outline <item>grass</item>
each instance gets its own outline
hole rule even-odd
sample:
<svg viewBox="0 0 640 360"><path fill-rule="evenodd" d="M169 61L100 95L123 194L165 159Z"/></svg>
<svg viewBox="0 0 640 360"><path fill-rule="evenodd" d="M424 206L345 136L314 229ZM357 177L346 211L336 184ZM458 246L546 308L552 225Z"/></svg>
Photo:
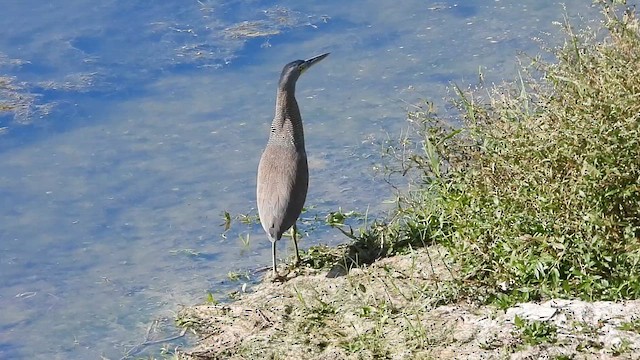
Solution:
<svg viewBox="0 0 640 360"><path fill-rule="evenodd" d="M515 316L514 323L525 343L529 345L537 345L545 343L555 343L557 339L557 330L556 326L550 323L542 321L535 321L523 319L518 316Z"/></svg>
<svg viewBox="0 0 640 360"><path fill-rule="evenodd" d="M635 333L640 334L640 319L637 319L637 318L627 322L622 322L618 328L619 330L635 332Z"/></svg>
<svg viewBox="0 0 640 360"><path fill-rule="evenodd" d="M461 358L475 354L503 357L521 351L530 351L530 357L571 358L578 352L624 354L640 347L626 340L613 344L603 342L599 329L586 323L562 330L578 334L567 337L553 323L530 321L516 317L505 333L505 310L515 303L559 298L607 300L639 299L640 295L640 26L633 10L623 8L611 1L600 1L604 18L602 30L575 30L567 20L561 26L566 42L551 51L552 61L533 56L513 82L488 88L481 86L466 91L456 86L457 97L453 99L457 112L440 117L430 102L408 114L414 133L387 147L387 170L410 177L408 191L398 195L398 208L387 220L371 220L365 215L339 210L328 215L326 221L353 241L337 248L313 247L302 255L303 267L284 284L263 283L233 303L184 308L177 321L207 341L184 358L312 358L316 359ZM619 326L631 336L638 328L636 320L628 319ZM354 220L364 221L365 226L353 228ZM233 219L225 213L225 225Z"/></svg>
<svg viewBox="0 0 640 360"><path fill-rule="evenodd" d="M631 344L629 340L627 339L621 339L619 343L614 344L611 349L611 354L614 356L620 356L626 353L628 353L632 350L630 346Z"/></svg>
<svg viewBox="0 0 640 360"><path fill-rule="evenodd" d="M441 262L436 249L424 249L419 253L414 254L415 262L408 260L401 264L393 263L393 267L378 262L368 269L353 269L348 275L333 279L331 285L327 287L326 271L307 268L303 270L304 274L293 278L285 284L266 282L259 285L259 289L228 305L220 304L186 308L179 313L179 325L200 334L205 333L216 334L217 349L214 356L208 349L197 355L201 357L270 358L281 356L285 358L318 357L322 358L323 354L333 354L340 358L387 359L403 352L409 354L428 354L430 344L450 342L455 321L429 315L428 311L434 309L436 302L428 297L428 292L424 290L438 280L422 276L428 271L425 252L430 251L434 262ZM395 339L400 339L408 345L398 347ZM257 326L257 330L245 332Z"/></svg>
<svg viewBox="0 0 640 360"><path fill-rule="evenodd" d="M640 32L633 10L622 11L609 2L602 2L606 37L601 42L602 33L575 30L567 21L561 25L567 39L561 47L551 50L556 61L546 62L539 57L529 59L531 64L523 68L516 81L495 87L464 91L456 87L458 98L454 100L464 126L453 127L428 104L409 114L416 136L404 138L401 143L387 149L397 172L411 175L415 181L410 192L400 196L397 213L385 224L376 224L354 237L357 242L373 244L380 250L378 257L402 253L409 248L437 243L445 246L459 273L460 296L481 303L495 303L507 307L517 302L563 297L597 300L637 299L640 295L640 122Z"/></svg>

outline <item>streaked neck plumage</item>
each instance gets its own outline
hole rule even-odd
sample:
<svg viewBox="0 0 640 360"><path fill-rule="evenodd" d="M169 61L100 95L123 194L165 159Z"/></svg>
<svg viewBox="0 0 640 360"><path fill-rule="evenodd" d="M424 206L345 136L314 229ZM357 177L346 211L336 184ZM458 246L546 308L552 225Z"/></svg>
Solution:
<svg viewBox="0 0 640 360"><path fill-rule="evenodd" d="M303 153L305 152L304 136L302 120L297 102L295 98L295 81L280 81L276 98L276 112L271 126L271 130L268 145L288 146L295 147L298 152Z"/></svg>

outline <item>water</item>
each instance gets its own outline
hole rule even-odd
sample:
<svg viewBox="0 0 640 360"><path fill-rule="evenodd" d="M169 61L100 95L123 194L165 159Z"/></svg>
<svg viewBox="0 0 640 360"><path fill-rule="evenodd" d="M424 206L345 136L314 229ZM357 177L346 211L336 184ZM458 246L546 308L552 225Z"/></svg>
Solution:
<svg viewBox="0 0 640 360"><path fill-rule="evenodd" d="M430 97L443 107L450 83L475 84L480 66L488 81L515 77L518 51L537 52L535 37L545 38L563 14L561 5L532 1L423 2L331 1L310 4L288 1L277 4L263 1L95 1L79 0L52 3L33 0L4 2L0 24L0 74L11 89L0 93L20 105L16 111L0 113L0 352L1 359L119 359L143 340L149 326L160 320L155 339L177 333L170 320L181 305L204 302L208 291L219 299L243 285L228 279L229 271L247 272L270 264L270 246L258 225L235 224L225 235L221 226L223 212L255 214L255 172L273 112L276 81L284 63L326 52L333 54L300 78L298 96L304 119L311 170L308 219L338 208L384 214L383 200L392 197L389 187L371 170L377 161L375 142L398 135L405 126L404 112L421 99ZM337 244L346 240L335 231L307 220L302 248L318 243ZM566 1L569 16L580 14L595 18L588 1ZM138 356L158 354L162 344L139 349ZM287 245L280 244L280 255L291 255ZM245 246L239 237L249 235L250 242Z"/></svg>

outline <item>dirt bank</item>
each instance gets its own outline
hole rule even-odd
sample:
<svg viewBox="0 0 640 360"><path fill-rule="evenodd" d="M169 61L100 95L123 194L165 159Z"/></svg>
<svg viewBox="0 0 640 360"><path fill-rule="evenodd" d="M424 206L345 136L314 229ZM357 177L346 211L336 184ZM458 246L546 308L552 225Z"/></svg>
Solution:
<svg viewBox="0 0 640 360"><path fill-rule="evenodd" d="M437 246L413 251L409 254L387 258L365 268L353 269L345 276L327 278L327 270L304 269L295 274L289 274L289 280L283 283L272 283L268 279L241 296L239 300L229 304L205 305L185 308L179 314L178 323L192 330L199 341L196 347L180 354L181 359L479 359L640 359L640 301L588 303L576 300L551 300L540 304L526 303L504 310L491 306L480 306L463 303L448 304L447 299L455 296L455 288L449 285L453 273L443 261L444 250Z"/></svg>

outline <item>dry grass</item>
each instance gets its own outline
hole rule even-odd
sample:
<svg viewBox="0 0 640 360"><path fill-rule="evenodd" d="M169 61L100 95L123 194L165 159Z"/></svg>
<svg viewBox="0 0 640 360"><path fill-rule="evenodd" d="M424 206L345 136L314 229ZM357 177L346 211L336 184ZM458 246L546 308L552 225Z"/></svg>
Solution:
<svg viewBox="0 0 640 360"><path fill-rule="evenodd" d="M451 343L453 339L452 331L456 323L433 312L439 300L431 295L440 287L447 286L449 273L443 263L440 248L418 250L410 255L382 260L367 268L352 269L346 277L326 278L327 271L304 269L285 283L262 282L252 293L243 295L239 301L222 305L206 305L183 309L179 316L179 323L192 329L204 340L200 347L184 357L193 359L210 358L311 358L320 359L351 358L404 358L410 354L424 353L425 346L435 343Z"/></svg>
<svg viewBox="0 0 640 360"><path fill-rule="evenodd" d="M634 353L640 350L640 336L635 325L640 317L640 302L636 301L620 304L559 300L540 305L526 304L503 311L491 306L479 306L463 303L441 305L436 295L454 291L449 282L451 274L443 261L443 247L427 247L407 254L384 259L366 268L354 269L346 276L328 279L325 271L305 269L285 283L264 282L231 304L203 305L183 309L178 316L178 323L192 331L200 341L196 348L177 354L178 358L186 360L219 359L448 359L535 359L539 358L574 359L605 358L618 354L618 359L636 359ZM515 321L516 316L525 320Z"/></svg>

